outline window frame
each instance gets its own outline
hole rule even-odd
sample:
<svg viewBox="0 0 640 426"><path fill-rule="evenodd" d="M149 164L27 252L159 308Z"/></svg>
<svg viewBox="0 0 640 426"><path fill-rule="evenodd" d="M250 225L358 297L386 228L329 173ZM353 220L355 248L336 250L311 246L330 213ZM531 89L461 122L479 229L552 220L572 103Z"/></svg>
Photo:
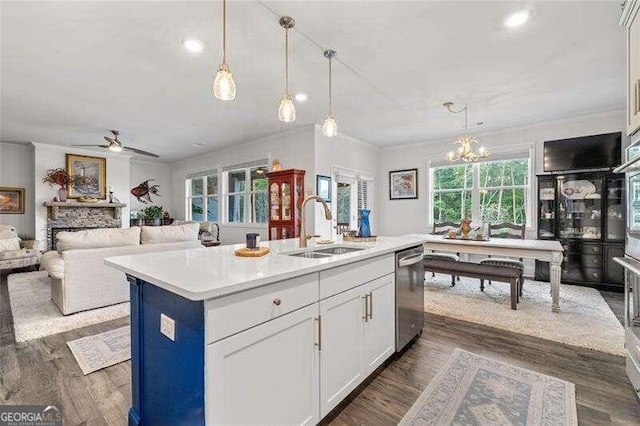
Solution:
<svg viewBox="0 0 640 426"><path fill-rule="evenodd" d="M429 226L432 227L434 223L434 198L439 193L463 193L466 191L471 194L471 218L472 222L481 223L481 199L482 191L505 190L521 189L524 190L525 210L526 221L525 225L526 229L531 229L534 225L534 221L532 215L532 189L533 175L531 155L527 156L523 155L510 158L500 158L487 161L470 163L472 170L471 186L467 188L462 188L434 189L435 181L435 173L436 169L466 165L464 163L460 164L445 164L439 163L433 165L429 162L429 171L428 176L429 182L428 215L427 217ZM526 185L495 185L484 187L480 186L480 168L482 164L505 161L527 161Z"/></svg>
<svg viewBox="0 0 640 426"><path fill-rule="evenodd" d="M264 193L268 204L268 186L263 190L254 190L251 175L252 171L256 169L262 169L267 170L268 165L266 163L263 165L255 165L244 167L232 168L222 172L222 184L223 191L221 195L222 203L219 201L219 208L223 208L222 223L227 225L238 226L268 226L269 218L268 210L265 222L260 222L254 221L254 215L255 205L254 200L256 194ZM230 200L232 196L243 196L244 220L230 220L229 213ZM239 191L229 192L229 174L240 172L244 172L245 180L245 187L244 191ZM264 178L268 180L265 172Z"/></svg>
<svg viewBox="0 0 640 426"><path fill-rule="evenodd" d="M197 199L202 199L202 217L200 221L210 221L207 213L208 209L209 199L215 197L218 201L218 206L216 214L217 218L216 223L220 223L220 181L219 172L195 177L185 177L185 219L189 221L193 221L192 200ZM207 181L209 177L215 177L218 182L218 190L212 194L208 194L208 183ZM199 179L202 181L202 195L192 195L193 181Z"/></svg>

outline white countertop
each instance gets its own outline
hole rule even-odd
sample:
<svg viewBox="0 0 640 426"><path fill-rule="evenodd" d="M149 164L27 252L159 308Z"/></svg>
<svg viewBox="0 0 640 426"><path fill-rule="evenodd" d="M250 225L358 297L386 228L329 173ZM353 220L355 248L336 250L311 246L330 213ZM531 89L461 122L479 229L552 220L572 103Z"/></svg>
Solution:
<svg viewBox="0 0 640 426"><path fill-rule="evenodd" d="M298 239L292 239L263 242L259 245L270 247L271 252L263 257L255 258L246 258L235 256L234 251L244 246L243 244L130 255L106 258L104 263L126 273L191 300L205 300L220 297L295 277L328 269L419 245L428 240L427 235L413 234L408 236L394 237L379 237L375 243L340 243L341 246L351 246L365 248L360 251L318 259L312 259L283 255L283 253L319 248L329 248L335 245L320 245L310 239L307 249L298 249Z"/></svg>

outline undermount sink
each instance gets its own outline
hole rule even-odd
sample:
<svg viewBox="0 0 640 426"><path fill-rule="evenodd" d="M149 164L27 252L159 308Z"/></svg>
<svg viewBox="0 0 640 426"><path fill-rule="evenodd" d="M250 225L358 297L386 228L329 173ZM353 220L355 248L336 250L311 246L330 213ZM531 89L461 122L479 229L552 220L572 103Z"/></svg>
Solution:
<svg viewBox="0 0 640 426"><path fill-rule="evenodd" d="M364 250L364 248L354 247L350 247L339 246L335 247L323 248L318 248L301 252L283 253L284 254L290 256L306 258L315 259L324 258L336 255L341 255L346 254L357 251Z"/></svg>
<svg viewBox="0 0 640 426"><path fill-rule="evenodd" d="M362 250L364 249L362 248L350 247L329 247L331 248L319 249L312 251L315 253L319 253L333 255L340 255Z"/></svg>
<svg viewBox="0 0 640 426"><path fill-rule="evenodd" d="M290 256L306 258L310 258L314 259L321 258L329 257L331 255L329 254L324 254L318 253L311 251L307 251L309 252L289 253L284 253L289 256Z"/></svg>

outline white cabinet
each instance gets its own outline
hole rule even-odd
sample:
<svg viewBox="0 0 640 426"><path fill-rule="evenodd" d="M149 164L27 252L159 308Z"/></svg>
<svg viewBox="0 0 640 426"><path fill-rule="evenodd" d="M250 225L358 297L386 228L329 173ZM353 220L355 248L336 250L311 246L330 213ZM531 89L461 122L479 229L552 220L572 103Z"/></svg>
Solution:
<svg viewBox="0 0 640 426"><path fill-rule="evenodd" d="M314 424L319 421L319 397L318 304L316 303L207 346L206 361L206 424Z"/></svg>
<svg viewBox="0 0 640 426"><path fill-rule="evenodd" d="M321 362L320 370L321 374L320 405L321 415L324 416L349 394L364 379L363 374L362 362L364 349L363 345L365 302L364 286L360 286L320 301L320 306L322 347L320 352Z"/></svg>
<svg viewBox="0 0 640 426"><path fill-rule="evenodd" d="M367 308L368 320L365 324L365 345L364 358L365 376L367 376L383 363L387 358L395 352L395 276L391 274L366 284Z"/></svg>
<svg viewBox="0 0 640 426"><path fill-rule="evenodd" d="M320 353L320 369L321 373L320 384L320 405L321 417L329 412L362 382L367 376L387 359L395 351L395 283L393 274L389 274L344 292L320 301L322 347Z"/></svg>
<svg viewBox="0 0 640 426"><path fill-rule="evenodd" d="M626 73L627 99L627 110L626 119L627 135L630 135L640 128L640 15L638 12L640 8L640 0L627 0L620 22L626 29L626 45L627 67Z"/></svg>

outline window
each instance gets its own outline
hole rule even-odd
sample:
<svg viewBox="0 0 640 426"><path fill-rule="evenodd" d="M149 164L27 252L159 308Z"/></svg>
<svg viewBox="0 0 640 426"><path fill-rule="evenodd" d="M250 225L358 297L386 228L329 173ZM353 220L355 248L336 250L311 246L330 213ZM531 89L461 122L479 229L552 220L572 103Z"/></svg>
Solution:
<svg viewBox="0 0 640 426"><path fill-rule="evenodd" d="M186 179L186 216L187 220L200 221L207 221L218 222L218 177L217 170L208 170L210 171L201 172L188 175Z"/></svg>
<svg viewBox="0 0 640 426"><path fill-rule="evenodd" d="M529 158L524 158L436 167L431 169L431 193L432 211L431 223L448 221L459 222L464 215L476 222L491 223L512 222L510 223L526 224L528 219L529 169Z"/></svg>
<svg viewBox="0 0 640 426"><path fill-rule="evenodd" d="M261 161L226 167L224 168L223 178L225 182L225 191L224 195L226 207L226 221L230 223L268 223L268 198L267 194L268 180L266 173L268 160L259 160Z"/></svg>

